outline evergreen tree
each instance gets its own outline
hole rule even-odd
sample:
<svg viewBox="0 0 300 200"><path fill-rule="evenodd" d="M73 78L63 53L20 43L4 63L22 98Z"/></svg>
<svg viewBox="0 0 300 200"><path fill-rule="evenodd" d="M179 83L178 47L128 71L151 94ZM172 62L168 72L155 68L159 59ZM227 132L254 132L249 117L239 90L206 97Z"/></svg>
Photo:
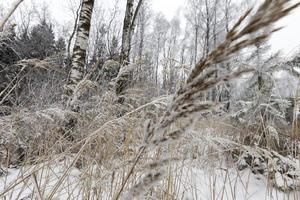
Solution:
<svg viewBox="0 0 300 200"><path fill-rule="evenodd" d="M16 41L15 36L15 31L13 26L7 30L5 34L3 34L0 38L0 63L3 65L9 65L13 64L17 59L18 61L18 56L15 50L14 51L14 46Z"/></svg>
<svg viewBox="0 0 300 200"><path fill-rule="evenodd" d="M32 58L36 58L43 59L54 54L55 52L55 37L53 32L52 25L47 23L44 19L41 23L32 28L30 35L30 42L29 46L30 50L30 57Z"/></svg>
<svg viewBox="0 0 300 200"><path fill-rule="evenodd" d="M16 45L15 48L18 53L19 54L21 59L32 59L30 58L44 59L52 55L56 52L56 47L57 43L55 43L55 38L52 25L51 24L46 22L46 20L42 20L39 24L35 25L31 30L24 30L17 39ZM59 41L60 45L62 45L61 41Z"/></svg>
<svg viewBox="0 0 300 200"><path fill-rule="evenodd" d="M55 52L57 53L61 53L65 51L66 49L66 45L65 40L61 37L59 38L58 39L55 43Z"/></svg>

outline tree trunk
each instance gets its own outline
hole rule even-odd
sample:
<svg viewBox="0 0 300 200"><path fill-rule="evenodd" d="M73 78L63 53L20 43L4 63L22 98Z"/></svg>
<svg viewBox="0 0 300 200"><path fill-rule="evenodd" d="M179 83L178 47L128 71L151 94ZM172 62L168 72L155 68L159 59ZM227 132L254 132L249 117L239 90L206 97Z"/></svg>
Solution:
<svg viewBox="0 0 300 200"><path fill-rule="evenodd" d="M76 14L74 26L70 37L68 41L67 47L68 59L71 57L71 49L70 51L71 47L71 44L74 37L77 29L77 25L79 16L80 13L79 13L81 9L81 5L79 5L78 10L77 8Z"/></svg>
<svg viewBox="0 0 300 200"><path fill-rule="evenodd" d="M160 46L160 42L161 40L159 35L157 41L156 57L155 72L155 82L157 87L158 83L158 71L159 63L160 49L161 51Z"/></svg>
<svg viewBox="0 0 300 200"><path fill-rule="evenodd" d="M65 88L66 89L66 93L70 96L72 96L77 85L83 78L85 65L86 56L86 52L88 47L88 42L90 31L92 13L94 4L94 0L82 0L81 10L80 13L79 20L77 28L76 38L75 45L73 49L72 61L71 66L70 74L68 83Z"/></svg>
<svg viewBox="0 0 300 200"><path fill-rule="evenodd" d="M120 58L121 68L125 68L121 70L120 69L116 83L116 94L119 96L123 94L124 92L128 87L129 86L132 79L132 73L125 69L130 62L130 57L129 59L131 47L131 41L135 26L136 19L140 8L142 4L143 0L139 0L139 1L135 10L134 11L133 6L134 0L127 0L126 8L123 26L122 40L121 53ZM124 100L120 100L121 103Z"/></svg>
<svg viewBox="0 0 300 200"><path fill-rule="evenodd" d="M226 33L230 32L229 31L229 8L231 1L232 0L225 0L225 23Z"/></svg>
<svg viewBox="0 0 300 200"><path fill-rule="evenodd" d="M145 28L145 14L146 13L142 12L140 14L140 19L139 36L139 41L138 58L139 58L138 60L139 64L140 72L142 72L142 64L143 56L144 44ZM147 79L147 74L145 77L145 74L138 74L139 79L138 79L139 81Z"/></svg>
<svg viewBox="0 0 300 200"><path fill-rule="evenodd" d="M210 14L208 2L207 0L205 2L206 14L206 18L205 25L206 23L205 38L205 55L206 57L209 53L210 49L210 32L211 24L210 19L211 21L210 16Z"/></svg>
<svg viewBox="0 0 300 200"><path fill-rule="evenodd" d="M229 25L230 21L229 16L231 1L232 0L225 0L225 24L226 34L228 34L229 30ZM231 104L231 94L230 90L231 86L229 82L226 82L225 85L226 86L224 96L225 101L227 101L225 108L226 108L226 111L229 111ZM228 71L230 69L230 65L228 62L226 65L225 63L225 67ZM223 100L224 99L221 99L221 103Z"/></svg>
<svg viewBox="0 0 300 200"><path fill-rule="evenodd" d="M133 17L133 4L134 0L127 0L127 2L125 14L123 26L122 40L121 53L120 60L121 64L125 64L123 62L129 63L129 57L131 46L131 42L132 34L130 29Z"/></svg>
<svg viewBox="0 0 300 200"><path fill-rule="evenodd" d="M213 24L213 47L214 49L217 45L217 29L216 31L217 27L217 5L218 1L216 0L215 0L213 10L213 21L214 19ZM212 101L220 100L219 99L218 97L217 99L218 91L220 91L220 86L215 86L217 87L212 88ZM218 71L216 71L215 74L215 78L218 78ZM217 68L217 65L216 66Z"/></svg>
<svg viewBox="0 0 300 200"><path fill-rule="evenodd" d="M197 24L195 27L195 44L193 45L195 45L194 49L195 47L194 57L194 61L193 65L196 65L198 60L198 56L197 58L198 54L198 42L199 28Z"/></svg>

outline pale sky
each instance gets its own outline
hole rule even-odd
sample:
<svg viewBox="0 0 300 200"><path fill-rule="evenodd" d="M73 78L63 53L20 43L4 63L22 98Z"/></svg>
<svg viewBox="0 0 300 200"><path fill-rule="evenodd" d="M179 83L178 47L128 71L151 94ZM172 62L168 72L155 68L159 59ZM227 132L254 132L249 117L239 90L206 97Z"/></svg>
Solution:
<svg viewBox="0 0 300 200"><path fill-rule="evenodd" d="M299 49L300 45L300 10L299 8L291 14L285 19L278 23L279 26L285 26L284 29L274 34L269 42L272 46L272 51L282 50L283 54L289 56L293 52ZM40 3L44 1L50 6L50 10L56 14L51 16L57 21L64 22L70 20L69 0L24 0L28 5L31 2L36 2ZM168 19L170 19L177 14L178 9L185 6L187 0L148 0L152 6L155 12L161 12L165 14ZM8 2L3 2L6 4L11 4L12 0ZM101 0L107 4L108 0ZM292 0L296 2L300 0ZM124 0L119 0L123 3ZM237 0L235 1L241 1Z"/></svg>
<svg viewBox="0 0 300 200"><path fill-rule="evenodd" d="M152 5L154 10L160 12L164 13L168 19L170 19L175 15L177 14L177 10L182 7L184 8L186 1L187 0L149 0L152 1Z"/></svg>
<svg viewBox="0 0 300 200"><path fill-rule="evenodd" d="M276 33L274 33L269 42L272 46L272 51L275 52L279 50L286 56L291 56L291 52L292 53L297 50L300 50L300 7L284 19L278 23L278 26L284 26L285 28ZM178 8L185 6L186 0L152 0L154 10L163 12L169 19L175 15ZM293 0L293 2L299 2L299 0ZM238 1L243 1L241 0L235 0Z"/></svg>
<svg viewBox="0 0 300 200"><path fill-rule="evenodd" d="M298 51L299 53L300 47L300 8L296 10L284 19L278 23L278 26L284 26L284 29L280 30L279 32L275 33L274 34L270 41L270 43L272 46L274 50L280 50L282 49L285 55L290 56L293 52L294 51Z"/></svg>

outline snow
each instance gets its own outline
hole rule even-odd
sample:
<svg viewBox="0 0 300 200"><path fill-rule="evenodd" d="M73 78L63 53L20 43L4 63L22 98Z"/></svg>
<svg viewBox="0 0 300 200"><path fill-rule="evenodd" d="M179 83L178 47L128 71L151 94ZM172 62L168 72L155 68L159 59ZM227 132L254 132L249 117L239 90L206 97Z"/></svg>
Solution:
<svg viewBox="0 0 300 200"><path fill-rule="evenodd" d="M234 200L282 200L286 199L293 200L300 199L300 192L293 192L285 193L274 188L272 186L266 179L263 175L255 175L248 169L241 171L231 168L230 169L222 168L213 170L203 169L191 168L185 170L183 177L185 177L181 183L183 189L182 192L185 200L194 199L200 199L207 200L211 199ZM285 184L281 176L277 174L277 181L282 181L281 184Z"/></svg>
<svg viewBox="0 0 300 200"><path fill-rule="evenodd" d="M34 185L33 176L31 176L32 172L36 170L39 166L26 166L19 169L4 169L7 171L7 175L0 178L0 194L1 200L4 196L9 199L31 199L32 194L35 193L34 190L35 186ZM62 175L65 169L62 165L54 165L50 166L46 166L40 170L36 173L36 177L40 191L44 195L42 196L47 196L54 187L57 182ZM80 170L73 168L67 178L63 183L57 194L56 194L54 199L67 199L71 193L71 199L75 198L80 194L77 187L80 179ZM7 188L11 187L12 186L14 188L2 196L4 191L5 192ZM21 180L20 184L16 184Z"/></svg>
<svg viewBox="0 0 300 200"><path fill-rule="evenodd" d="M282 200L286 199L293 200L300 199L300 192L295 192L285 193L274 188L272 186L263 175L255 175L248 169L240 171L231 167L227 168L222 167L217 168L206 167L208 168L197 167L196 165L184 166L174 179L179 182L174 184L174 194L177 190L177 195L185 200L195 199L204 200L214 200L218 199L227 200ZM81 173L78 169L74 168L71 171L66 180L62 185L54 199L67 199L70 195L70 199L83 199L83 195L81 193L80 177ZM43 180L37 180L41 187L40 188L41 192L44 196L51 191L61 176L64 168L60 165L48 166L38 173L37 178L43 173ZM31 199L34 188L32 177L30 177L5 195L9 199ZM22 177L24 178L26 173L22 174L20 169L9 169L6 177L0 177L0 183L1 193L11 184L13 184ZM283 186L286 184L280 173L275 173L277 184ZM21 171L28 171L28 173L36 168L38 166L32 166L30 167L24 167Z"/></svg>

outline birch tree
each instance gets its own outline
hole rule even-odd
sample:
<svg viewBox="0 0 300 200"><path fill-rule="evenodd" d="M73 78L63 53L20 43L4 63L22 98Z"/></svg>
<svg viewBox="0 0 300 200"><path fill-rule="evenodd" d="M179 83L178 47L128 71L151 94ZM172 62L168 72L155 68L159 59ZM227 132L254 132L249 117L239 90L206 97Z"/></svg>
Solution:
<svg viewBox="0 0 300 200"><path fill-rule="evenodd" d="M126 68L130 62L130 60L129 55L130 57L131 43L132 37L135 27L136 19L138 15L141 6L143 2L143 0L139 0L135 9L134 8L134 0L127 0L126 8L123 26L122 38L122 42L120 60L121 65L122 63L121 69L119 72L118 78L116 84L116 94L119 95L123 94L123 93L128 86L132 78L130 75L131 74Z"/></svg>
<svg viewBox="0 0 300 200"><path fill-rule="evenodd" d="M149 31L147 34L146 30L151 30L151 21L152 15L151 10L149 6L150 5L145 2L144 2L140 9L137 20L135 31L132 42L133 43L131 52L132 62L137 62L137 66L135 70L134 71L134 84L137 83L142 83L140 82L146 83L145 80L152 80L153 76L152 57L154 52L153 51L152 45L148 37L149 37ZM147 78L152 77L149 79Z"/></svg>
<svg viewBox="0 0 300 200"><path fill-rule="evenodd" d="M166 35L169 29L169 23L165 17L162 13L159 13L155 18L154 22L154 26L152 36L152 40L154 44L154 48L153 46L154 52L154 57L153 55L154 61L154 76L155 84L158 85L159 83L159 67L161 54L164 47L167 39L167 35Z"/></svg>
<svg viewBox="0 0 300 200"><path fill-rule="evenodd" d="M191 31L193 34L194 40L192 46L193 44L193 50L192 61L191 65L195 65L197 63L198 59L199 49L198 50L199 42L200 30L202 22L202 17L201 13L202 13L201 7L203 2L201 1L203 0L189 0L188 3L188 8L187 6L188 14L187 12L186 17L188 24L190 24L192 30Z"/></svg>
<svg viewBox="0 0 300 200"><path fill-rule="evenodd" d="M84 71L85 67L86 53L88 46L88 41L90 32L91 22L92 13L94 5L94 0L82 0L80 14L77 28L76 39L75 44L73 50L71 69L70 71L69 80L65 88L67 95L73 95L75 89L77 84L83 79Z"/></svg>

